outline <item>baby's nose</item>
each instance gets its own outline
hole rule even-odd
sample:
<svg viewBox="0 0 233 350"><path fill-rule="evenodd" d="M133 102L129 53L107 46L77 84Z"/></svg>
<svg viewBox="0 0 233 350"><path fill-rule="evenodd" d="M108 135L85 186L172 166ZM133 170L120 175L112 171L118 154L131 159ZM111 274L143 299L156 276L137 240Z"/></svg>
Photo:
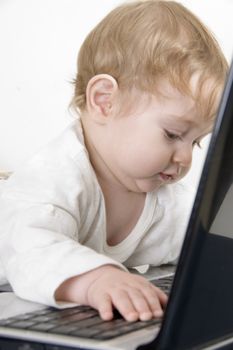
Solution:
<svg viewBox="0 0 233 350"><path fill-rule="evenodd" d="M187 168L191 166L192 160L192 147L190 147L186 145L183 146L176 150L174 154L173 159L174 162L179 164L182 167Z"/></svg>

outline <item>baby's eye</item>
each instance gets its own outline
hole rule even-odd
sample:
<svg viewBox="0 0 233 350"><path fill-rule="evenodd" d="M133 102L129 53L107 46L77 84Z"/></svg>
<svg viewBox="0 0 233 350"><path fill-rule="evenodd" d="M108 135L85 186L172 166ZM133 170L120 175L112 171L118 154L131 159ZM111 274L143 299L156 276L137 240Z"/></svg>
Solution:
<svg viewBox="0 0 233 350"><path fill-rule="evenodd" d="M168 131L169 130L165 130L165 135L168 139L173 141L174 140L180 140L181 139L180 135L178 135Z"/></svg>
<svg viewBox="0 0 233 350"><path fill-rule="evenodd" d="M195 145L198 146L201 150L202 147L200 141L197 140L193 142L193 148Z"/></svg>

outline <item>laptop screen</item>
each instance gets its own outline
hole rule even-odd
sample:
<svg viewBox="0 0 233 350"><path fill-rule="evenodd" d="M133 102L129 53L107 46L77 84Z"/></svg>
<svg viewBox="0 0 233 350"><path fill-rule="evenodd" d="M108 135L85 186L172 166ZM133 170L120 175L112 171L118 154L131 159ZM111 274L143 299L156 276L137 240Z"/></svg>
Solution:
<svg viewBox="0 0 233 350"><path fill-rule="evenodd" d="M209 232L218 235L228 237L233 239L233 173L233 126L232 115L229 114L228 118L229 124L226 128L225 134L226 134L225 141L223 137L219 138L222 142L221 148L223 147L221 154L221 160L219 168L219 173L217 181L217 188L214 195L211 214L210 217L210 228Z"/></svg>
<svg viewBox="0 0 233 350"><path fill-rule="evenodd" d="M210 230L210 234L211 233L218 235L221 235L233 239L233 188L232 183L227 191L223 201L211 226Z"/></svg>

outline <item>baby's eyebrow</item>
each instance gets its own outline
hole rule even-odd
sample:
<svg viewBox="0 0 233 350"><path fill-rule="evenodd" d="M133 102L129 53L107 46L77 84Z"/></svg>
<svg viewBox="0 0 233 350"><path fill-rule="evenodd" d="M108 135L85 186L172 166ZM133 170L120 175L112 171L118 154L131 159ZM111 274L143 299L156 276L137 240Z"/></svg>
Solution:
<svg viewBox="0 0 233 350"><path fill-rule="evenodd" d="M170 116L170 121L183 126L184 125L188 127L191 126L197 126L199 124L198 121L192 119L191 121L187 116L188 115L181 115L183 114L179 115L171 114L167 117L169 118Z"/></svg>
<svg viewBox="0 0 233 350"><path fill-rule="evenodd" d="M181 116L173 115L170 114L166 119L164 122L166 123L168 127L172 127L176 128L176 127L180 128L185 131L185 130L191 126L196 126L198 123L195 122L190 120L185 119L185 120L180 118L182 118Z"/></svg>

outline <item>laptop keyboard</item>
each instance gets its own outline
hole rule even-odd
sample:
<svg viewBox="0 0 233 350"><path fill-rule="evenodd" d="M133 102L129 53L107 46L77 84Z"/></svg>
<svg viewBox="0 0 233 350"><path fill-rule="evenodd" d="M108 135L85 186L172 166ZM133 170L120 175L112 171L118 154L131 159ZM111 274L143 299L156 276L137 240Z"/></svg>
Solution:
<svg viewBox="0 0 233 350"><path fill-rule="evenodd" d="M42 332L65 335L102 340L106 340L132 332L153 325L160 324L162 319L154 319L147 321L128 322L124 320L118 312L116 312L113 320L109 321L104 321L98 316L98 312L94 309L88 306L77 306L77 307L65 309L58 309L51 307L38 311L23 314L10 318L4 320L0 320L0 327L19 329L25 329L38 332ZM173 277L171 276L155 281L156 285L162 289L168 294L169 293Z"/></svg>
<svg viewBox="0 0 233 350"><path fill-rule="evenodd" d="M174 276L173 274L172 276L170 276L162 278L155 280L150 281L151 283L155 285L161 289L167 294L169 295L172 283Z"/></svg>

